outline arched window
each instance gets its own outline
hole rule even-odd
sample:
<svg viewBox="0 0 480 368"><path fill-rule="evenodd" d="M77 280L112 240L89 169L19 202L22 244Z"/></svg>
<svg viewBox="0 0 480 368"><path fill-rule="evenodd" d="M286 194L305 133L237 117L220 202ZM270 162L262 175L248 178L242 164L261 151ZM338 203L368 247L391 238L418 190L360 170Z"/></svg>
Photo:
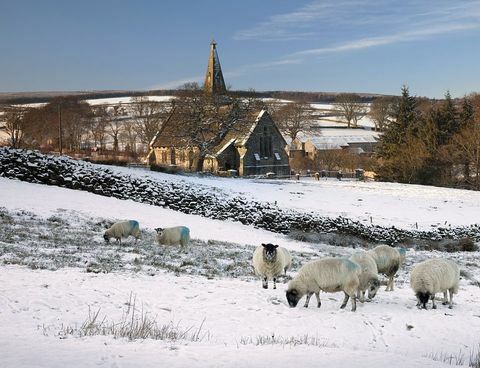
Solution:
<svg viewBox="0 0 480 368"><path fill-rule="evenodd" d="M273 138L270 134L268 128L269 127L264 126L263 131L259 138L259 148L260 156L263 157L270 157L272 156L273 148Z"/></svg>

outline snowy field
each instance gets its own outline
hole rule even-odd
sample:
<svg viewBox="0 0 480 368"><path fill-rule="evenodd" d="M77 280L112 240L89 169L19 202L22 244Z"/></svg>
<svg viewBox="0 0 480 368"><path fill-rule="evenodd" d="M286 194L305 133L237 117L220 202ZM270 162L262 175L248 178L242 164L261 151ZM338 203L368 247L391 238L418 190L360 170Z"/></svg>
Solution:
<svg viewBox="0 0 480 368"><path fill-rule="evenodd" d="M449 367L451 362L465 367L478 351L480 323L479 302L480 252L443 254L408 250L405 264L398 273L395 292L380 291L374 301L358 305L357 313L339 309L343 296L339 293L322 295L322 307L318 310L311 301L310 308L289 308L285 298L286 283L307 260L323 256L349 256L355 249L297 242L285 236L231 222L212 220L130 201L125 201L84 192L0 178L0 367L214 367L315 366L340 367L348 364L355 367ZM387 222L407 225L415 220L420 210L429 222L436 211L428 210L433 205L451 222L456 220L453 202L480 202L473 192L468 192L393 184L307 181L298 183L169 176L173 180L185 180L270 201L277 200L293 208L312 209L320 200L334 212L334 204L342 201L345 208L368 201L370 206L377 202L376 214ZM432 256L447 257L456 260L463 270L459 293L454 300L454 309L450 310L440 304L437 310L418 310L409 283L409 274L415 263ZM295 261L292 269L276 290L261 288L261 282L254 276L249 262L253 248L263 242L272 242L290 248ZM135 247L131 238L120 245L103 243L102 236L104 227L116 219L136 218L142 226L142 239ZM154 243L154 227L187 224L191 229L193 241L187 254L175 248L161 248ZM109 332L117 331L138 318L155 323L158 338L113 337ZM393 215L388 209L401 203L406 205ZM134 175L164 175L135 171ZM361 210L353 208L349 213L353 216ZM470 214L479 213L472 205ZM426 201L422 207L420 197Z"/></svg>
<svg viewBox="0 0 480 368"><path fill-rule="evenodd" d="M200 177L193 175L173 175L137 169L107 166L112 170L125 174L141 176L147 176L170 181L180 181L212 187L216 191L220 190L231 196L241 195L251 199L277 204L283 208L289 208L301 211L318 213L323 216L334 217L341 216L360 221L365 224L389 226L410 230L416 229L427 230L440 226L466 226L480 223L480 192L428 186L346 180L341 181L331 178L318 181L308 177L302 177L300 181L290 180L248 179L239 178L235 179L215 177Z"/></svg>

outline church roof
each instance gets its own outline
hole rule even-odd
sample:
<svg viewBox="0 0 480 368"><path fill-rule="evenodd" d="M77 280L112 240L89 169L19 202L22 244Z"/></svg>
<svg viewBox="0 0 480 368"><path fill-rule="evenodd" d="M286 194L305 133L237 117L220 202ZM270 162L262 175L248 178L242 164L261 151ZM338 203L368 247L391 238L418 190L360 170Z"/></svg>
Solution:
<svg viewBox="0 0 480 368"><path fill-rule="evenodd" d="M152 148L159 147L168 147L185 148L193 145L193 142L189 141L187 128L187 124L182 124L181 116L175 108L167 119L151 144ZM261 110L258 114L258 109L257 112L251 113L250 117L238 123L234 128L230 129L221 142L211 150L211 154L219 154L233 143L236 146L243 146L245 145L261 119L272 119L266 110ZM278 129L274 124L275 128ZM278 134L282 137L280 133Z"/></svg>

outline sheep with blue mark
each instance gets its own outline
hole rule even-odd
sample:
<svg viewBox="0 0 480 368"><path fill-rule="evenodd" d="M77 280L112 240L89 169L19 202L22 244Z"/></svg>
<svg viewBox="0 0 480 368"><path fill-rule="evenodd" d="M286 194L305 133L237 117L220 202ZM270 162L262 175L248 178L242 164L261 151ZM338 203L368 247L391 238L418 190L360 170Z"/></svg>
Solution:
<svg viewBox="0 0 480 368"><path fill-rule="evenodd" d="M306 299L304 307L308 307L310 297L315 294L317 301L317 307L321 308L320 291L328 292L330 293L343 291L345 296L340 309L344 309L350 297L351 299L352 311L356 311L356 296L359 285L359 277L361 273L361 267L357 264L345 258L327 258L311 261L302 266L295 277L289 282L286 294L286 297L290 307L295 307L303 296L306 295Z"/></svg>
<svg viewBox="0 0 480 368"><path fill-rule="evenodd" d="M254 252L252 261L255 272L257 275L262 277L262 285L266 290L268 287L268 280L273 278L273 288L276 289L276 283L277 277L283 274L291 267L292 258L287 249L274 244L268 243L257 247Z"/></svg>
<svg viewBox="0 0 480 368"><path fill-rule="evenodd" d="M381 284L378 278L378 270L377 265L374 259L365 251L358 251L349 257L349 261L350 260L358 264L361 268L361 273L359 277L359 286L357 296L362 304L365 300L365 294L368 289L368 301L374 298Z"/></svg>
<svg viewBox="0 0 480 368"><path fill-rule="evenodd" d="M114 223L110 228L105 231L103 236L105 241L108 243L111 238L115 238L117 242L121 243L121 238L127 238L132 235L135 239L135 245L140 236L140 232L139 225L138 221L134 220L128 220L126 221L122 221Z"/></svg>
<svg viewBox="0 0 480 368"><path fill-rule="evenodd" d="M159 244L164 245L180 245L184 250L188 246L190 239L190 229L185 226L175 226L177 227L161 228L156 228L157 234L156 239Z"/></svg>
<svg viewBox="0 0 480 368"><path fill-rule="evenodd" d="M378 269L378 273L382 273L388 277L386 291L394 291L394 277L398 270L405 260L406 254L406 250L400 247L396 248L386 245L380 245L367 252L375 260Z"/></svg>
<svg viewBox="0 0 480 368"><path fill-rule="evenodd" d="M438 258L424 261L415 266L411 273L411 277L410 284L417 298L417 307L426 309L426 304L430 299L432 302L432 308L436 310L435 297L435 293L443 292L443 305L449 304L449 308L453 309L453 294L458 293L460 274L459 266L454 261ZM447 298L447 290L449 294L449 301Z"/></svg>

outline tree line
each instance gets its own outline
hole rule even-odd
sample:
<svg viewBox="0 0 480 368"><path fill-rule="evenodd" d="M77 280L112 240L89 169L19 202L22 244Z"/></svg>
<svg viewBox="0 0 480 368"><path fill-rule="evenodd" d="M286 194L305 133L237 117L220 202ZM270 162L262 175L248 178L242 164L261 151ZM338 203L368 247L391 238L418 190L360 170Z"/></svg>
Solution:
<svg viewBox="0 0 480 368"><path fill-rule="evenodd" d="M390 104L386 110L386 121L383 134L380 139L376 154L377 161L375 171L379 180L442 186L459 187L480 190L480 94L473 94L465 97L459 102L453 100L450 93L446 92L444 100L438 101L431 101L411 96L407 87L403 86L401 97Z"/></svg>
<svg viewBox="0 0 480 368"><path fill-rule="evenodd" d="M91 105L75 96L56 97L42 107L31 107L19 105L7 105L2 107L5 125L4 129L8 136L9 145L16 148L32 148L44 151L75 152L87 150L107 150L115 152L124 151L135 155L139 150L143 152L152 140L171 109L170 103L152 101L144 96L132 97L130 104Z"/></svg>

